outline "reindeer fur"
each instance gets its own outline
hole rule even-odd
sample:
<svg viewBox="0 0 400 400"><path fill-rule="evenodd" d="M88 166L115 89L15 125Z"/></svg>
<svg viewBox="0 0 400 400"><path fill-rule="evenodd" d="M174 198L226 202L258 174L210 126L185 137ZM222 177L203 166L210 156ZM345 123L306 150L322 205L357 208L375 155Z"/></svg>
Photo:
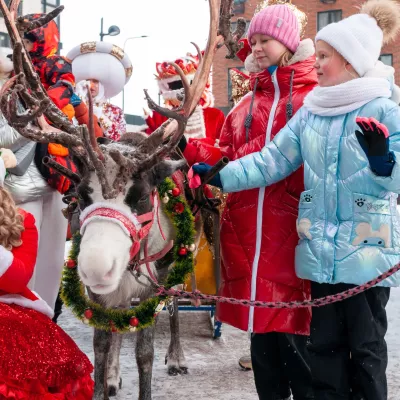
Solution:
<svg viewBox="0 0 400 400"><path fill-rule="evenodd" d="M78 271L83 282L88 286L90 297L105 307L115 307L126 308L130 306L131 299L138 298L143 301L153 294L148 281L144 276L137 278L126 270L129 260L129 250L131 246L131 240L118 225L110 221L92 221L87 226L82 237L80 254L78 260ZM95 330L94 340L95 360L95 400L103 399L105 395L116 395L120 386L120 373L119 358L121 339L118 334ZM125 192L120 193L116 198L106 201L132 213L143 214L149 212L152 208L150 197L152 190L164 179L181 166L183 161L162 161L150 170L138 176L133 176ZM139 400L151 400L151 373L154 354L154 326L137 334L136 355L139 372ZM155 213L153 225L148 236L148 248L149 254L157 253L163 249L167 241L175 238L175 231L169 219L162 210L162 205L156 203L155 207L160 206L159 213ZM171 318L171 341L166 357L169 374L187 373L187 367L179 338L179 321L177 306ZM79 186L79 193L86 203L81 205L83 208L94 203L105 202L97 175L92 173L88 182ZM128 134L118 143L102 143L107 149L116 148L123 154L129 152L143 140L144 136L137 133L133 136ZM170 255L150 265L153 272L160 280L167 274L171 259ZM109 156L106 161L107 179L112 181L119 172L118 166ZM157 217L166 237L166 241L162 238ZM96 288L99 283L110 284L105 288ZM147 270L143 268L143 275L147 275ZM141 248L141 257L145 256Z"/></svg>

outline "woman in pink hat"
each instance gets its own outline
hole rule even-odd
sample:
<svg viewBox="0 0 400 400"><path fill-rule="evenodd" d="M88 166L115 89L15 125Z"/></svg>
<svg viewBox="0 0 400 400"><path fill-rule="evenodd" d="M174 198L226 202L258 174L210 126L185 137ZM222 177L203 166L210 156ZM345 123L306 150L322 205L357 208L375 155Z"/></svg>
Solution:
<svg viewBox="0 0 400 400"><path fill-rule="evenodd" d="M261 150L271 140L302 105L305 97L317 83L317 76L313 66L315 62L313 42L309 39L301 41L301 31L304 27L305 15L291 5L269 5L253 17L248 32L248 40L251 51L245 62L246 69L250 74L252 92L246 95L231 111L227 117L220 138L219 147L204 146L201 142L193 143L197 148L197 160L213 164L223 156L233 160ZM299 239L296 230L296 216L300 193L304 190L302 168L289 178L267 188L243 191L229 195L221 224L222 280L220 292L222 296L263 301L302 301L309 298L309 283L296 277L294 266L295 248ZM249 308L221 302L218 309L219 320L251 333L251 356L257 390L260 399L288 399L292 394L295 400L312 400L311 377L306 346L310 331L311 309L292 309L288 310ZM295 13L303 16L302 27Z"/></svg>

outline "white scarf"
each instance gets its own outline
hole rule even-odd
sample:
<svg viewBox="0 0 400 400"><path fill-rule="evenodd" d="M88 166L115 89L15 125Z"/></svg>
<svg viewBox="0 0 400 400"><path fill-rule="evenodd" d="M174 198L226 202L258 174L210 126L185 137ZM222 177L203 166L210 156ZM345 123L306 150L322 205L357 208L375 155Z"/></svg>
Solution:
<svg viewBox="0 0 400 400"><path fill-rule="evenodd" d="M391 98L396 102L399 88L394 83L394 69L385 65L378 61L375 68L366 74L364 77L355 79L335 86L325 87L316 87L308 94L304 100L304 107L313 114L321 116L336 116L346 114L355 110L363 106L373 100L380 97L387 98Z"/></svg>

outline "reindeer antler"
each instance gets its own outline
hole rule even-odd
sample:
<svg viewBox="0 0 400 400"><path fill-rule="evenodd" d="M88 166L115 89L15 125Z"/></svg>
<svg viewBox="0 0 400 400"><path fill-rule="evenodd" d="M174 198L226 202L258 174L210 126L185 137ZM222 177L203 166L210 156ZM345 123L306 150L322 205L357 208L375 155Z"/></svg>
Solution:
<svg viewBox="0 0 400 400"><path fill-rule="evenodd" d="M3 14L14 49L13 59L16 76L3 87L0 104L1 110L11 126L15 127L23 136L38 142L54 142L68 147L72 154L81 161L83 171L95 170L102 188L102 194L105 199L115 197L121 188L133 174L137 174L153 166L168 155L176 146L183 135L189 118L198 104L208 80L214 54L219 47L218 27L220 0L209 0L210 12L210 27L207 45L204 56L196 46L199 57L199 66L191 86L178 65L173 65L181 77L184 87L184 97L181 106L173 111L157 106L145 92L151 108L171 119L163 125L131 153L122 153L114 148L110 149L102 146L104 153L97 143L94 133L93 106L89 90L89 126L74 126L55 105L49 98L32 64L29 56L23 44L20 33L43 26L54 18L61 12L63 7L59 7L54 11L34 22L30 22L24 17L17 18L16 14L20 0L12 0L9 11L4 0L0 0L0 9ZM107 180L105 163L106 155L112 158L121 168L112 186ZM57 167L54 163L46 159L47 163L77 183L78 179L76 175ZM18 99L22 100L27 111L18 113ZM173 132L165 136L165 131ZM50 126L46 120L50 121Z"/></svg>
<svg viewBox="0 0 400 400"><path fill-rule="evenodd" d="M220 6L220 0L209 0L210 18L210 24L208 40L204 56L201 57L201 52L196 45L200 62L191 86L181 68L176 63L170 62L180 76L183 84L184 92L184 98L180 107L175 110L166 109L155 104L145 90L145 94L149 107L161 114L176 121L176 127L166 143L162 143L164 135L159 135L159 130L166 129L165 125L156 130L151 136L157 135L160 139L150 156L142 161L135 172L140 172L150 168L170 153L176 147L183 135L189 118L195 109L199 102L203 93L209 77L214 55L221 39L218 35L218 26ZM131 156L138 156L139 149ZM172 125L174 122L168 122ZM150 136L147 140L151 140Z"/></svg>

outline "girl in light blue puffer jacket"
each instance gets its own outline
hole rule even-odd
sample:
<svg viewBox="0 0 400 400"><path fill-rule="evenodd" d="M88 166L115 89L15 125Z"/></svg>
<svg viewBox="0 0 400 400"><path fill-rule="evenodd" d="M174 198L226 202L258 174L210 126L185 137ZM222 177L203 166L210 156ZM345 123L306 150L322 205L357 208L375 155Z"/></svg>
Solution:
<svg viewBox="0 0 400 400"><path fill-rule="evenodd" d="M400 26L400 4L393 0L370 0L361 7L360 13L323 28L316 36L316 62L319 84L305 99L304 105L272 141L258 153L254 153L228 164L212 182L227 192L232 192L267 186L285 178L304 163L305 192L301 194L297 227L300 240L296 250L296 270L298 277L312 281L312 297L317 298L337 293L375 278L400 261L400 223L396 209L398 195L400 191L400 127L399 88L394 85L394 70L378 61L383 44L394 38ZM385 280L381 285L348 300L321 308L314 308L311 326L311 366L316 400L356 399L387 400L386 368L387 364L387 350L384 338L387 327L385 307L389 297L390 286L399 286L400 273ZM201 175L210 168L204 164L193 166L194 171Z"/></svg>

